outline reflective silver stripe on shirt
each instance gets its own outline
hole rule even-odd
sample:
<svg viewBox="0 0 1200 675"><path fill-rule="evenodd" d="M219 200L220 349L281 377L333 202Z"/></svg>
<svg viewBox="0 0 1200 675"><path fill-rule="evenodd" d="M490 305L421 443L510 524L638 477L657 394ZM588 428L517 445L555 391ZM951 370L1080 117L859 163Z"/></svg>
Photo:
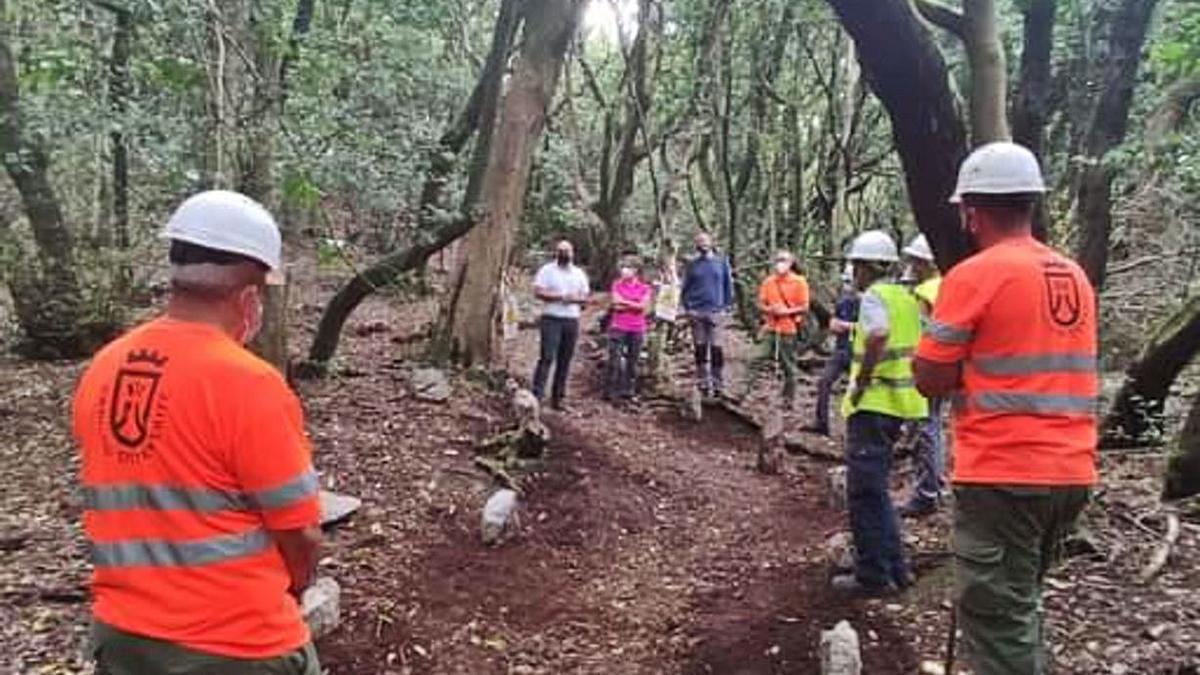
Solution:
<svg viewBox="0 0 1200 675"><path fill-rule="evenodd" d="M201 566L249 556L267 549L272 543L271 537L265 530L256 529L242 534L226 535L190 541L168 541L156 539L134 539L111 542L93 543L92 562L98 568L106 568L152 566L156 567Z"/></svg>
<svg viewBox="0 0 1200 675"><path fill-rule="evenodd" d="M972 359L971 364L982 374L995 376L1026 375L1049 373L1095 373L1097 369L1097 357L1087 354L1059 353L1061 354L1034 354L1011 356L977 357Z"/></svg>
<svg viewBox="0 0 1200 675"><path fill-rule="evenodd" d="M886 349L880 354L880 359L877 363L899 360L912 357L915 352L915 348L895 348L893 349ZM862 363L864 356L860 354L852 356L855 363Z"/></svg>
<svg viewBox="0 0 1200 675"><path fill-rule="evenodd" d="M926 335L939 342L945 344L966 344L970 342L973 337L973 332L969 330L959 328L933 320L930 320L926 329Z"/></svg>
<svg viewBox="0 0 1200 675"><path fill-rule="evenodd" d="M894 389L915 388L915 382L913 378L888 378L872 377L869 386L877 386L885 388Z"/></svg>
<svg viewBox="0 0 1200 675"><path fill-rule="evenodd" d="M197 512L211 512L228 510L247 511L258 509L279 509L314 496L319 491L319 481L316 473L312 470L276 488L254 492L248 495L211 488L187 488L164 485L121 484L85 487L84 492L85 509L95 511L117 511L139 509L166 511L183 510Z"/></svg>
<svg viewBox="0 0 1200 675"><path fill-rule="evenodd" d="M119 485L89 486L84 489L85 509L96 511L116 511L138 509L145 509L165 511L182 510L201 512L210 512L228 510L249 510L249 504L243 495L214 489L198 488L185 488L161 485L117 484Z"/></svg>
<svg viewBox="0 0 1200 675"><path fill-rule="evenodd" d="M978 411L1044 415L1068 414L1095 415L1097 411L1097 401L1096 397L1059 394L1039 394L1019 392L980 392L972 394L969 400L969 407Z"/></svg>
<svg viewBox="0 0 1200 675"><path fill-rule="evenodd" d="M314 471L308 471L295 479L278 487L251 493L250 500L261 509L277 509L289 506L297 502L310 498L318 493L319 485L317 476Z"/></svg>

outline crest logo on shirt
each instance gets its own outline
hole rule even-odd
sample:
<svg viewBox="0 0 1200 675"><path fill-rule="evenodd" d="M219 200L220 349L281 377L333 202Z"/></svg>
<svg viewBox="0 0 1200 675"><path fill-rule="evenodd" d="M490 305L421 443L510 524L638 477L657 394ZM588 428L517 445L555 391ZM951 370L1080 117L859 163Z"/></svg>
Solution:
<svg viewBox="0 0 1200 675"><path fill-rule="evenodd" d="M129 448L137 448L145 441L151 430L155 399L158 393L162 367L166 364L167 359L152 351L143 350L131 352L127 355L125 366L118 371L109 405L109 425L115 440Z"/></svg>
<svg viewBox="0 0 1200 675"><path fill-rule="evenodd" d="M1048 312L1051 319L1061 328L1072 328L1078 324L1083 314L1082 297L1076 277L1069 269L1058 269L1054 267L1049 267L1043 272L1047 290L1046 300Z"/></svg>

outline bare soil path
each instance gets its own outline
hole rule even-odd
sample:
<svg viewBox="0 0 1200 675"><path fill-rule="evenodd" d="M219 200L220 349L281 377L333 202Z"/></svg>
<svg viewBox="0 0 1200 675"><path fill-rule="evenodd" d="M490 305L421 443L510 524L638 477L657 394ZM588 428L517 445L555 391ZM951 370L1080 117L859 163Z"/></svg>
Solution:
<svg viewBox="0 0 1200 675"><path fill-rule="evenodd" d="M366 595L404 598L398 612L409 619L379 625L379 617L364 612L322 645L325 661L335 672L361 673L400 672L479 673L810 673L819 670L815 652L820 631L847 617L863 632L867 662L878 672L913 672L917 658L880 603L850 601L827 592L822 543L845 519L822 505L822 466L795 461L784 477L765 477L752 470L759 434L726 412L711 409L701 424L684 422L671 405L648 404L621 410L599 400L596 389L598 361L585 355L578 359L572 382L572 410L547 415L554 437L546 463L530 483L519 533L497 549L484 549L478 542L478 508L486 491L464 507L439 511L435 539L408 565L396 565L369 584L352 583L347 595L353 607ZM536 335L525 333L518 354L531 359Z"/></svg>

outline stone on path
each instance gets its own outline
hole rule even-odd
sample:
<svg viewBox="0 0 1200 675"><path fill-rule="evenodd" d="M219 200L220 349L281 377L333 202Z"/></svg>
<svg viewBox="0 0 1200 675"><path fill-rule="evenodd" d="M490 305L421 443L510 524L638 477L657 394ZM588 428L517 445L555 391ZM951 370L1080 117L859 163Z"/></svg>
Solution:
<svg viewBox="0 0 1200 675"><path fill-rule="evenodd" d="M324 636L336 629L340 623L340 587L336 581L329 577L320 577L308 588L303 592L301 607L303 616L310 629L314 640Z"/></svg>
<svg viewBox="0 0 1200 675"><path fill-rule="evenodd" d="M484 545L490 545L496 543L500 538L514 514L517 506L517 494L513 489L503 488L498 490L489 497L483 509L481 523L481 535Z"/></svg>
<svg viewBox="0 0 1200 675"><path fill-rule="evenodd" d="M701 391L697 388L693 387L686 401L684 401L681 410L685 419L695 422L700 422L703 418L703 396Z"/></svg>
<svg viewBox="0 0 1200 675"><path fill-rule="evenodd" d="M827 539L825 545L825 552L827 560L836 573L847 572L853 572L855 568L856 554L852 534L848 532L837 532Z"/></svg>
<svg viewBox="0 0 1200 675"><path fill-rule="evenodd" d="M829 507L835 510L846 510L848 498L847 493L848 488L847 481L847 467L843 466L838 466L827 469L826 482L827 491L826 496Z"/></svg>
<svg viewBox="0 0 1200 675"><path fill-rule="evenodd" d="M449 400L452 392L448 376L443 370L432 368L421 368L413 371L410 378L410 384L414 397L421 401L436 403L443 403Z"/></svg>
<svg viewBox="0 0 1200 675"><path fill-rule="evenodd" d="M842 620L831 630L821 632L820 644L821 675L861 675L862 666L858 634L847 621Z"/></svg>
<svg viewBox="0 0 1200 675"><path fill-rule="evenodd" d="M355 497L321 489L319 493L321 527L327 527L339 523L347 519L362 507L362 501Z"/></svg>

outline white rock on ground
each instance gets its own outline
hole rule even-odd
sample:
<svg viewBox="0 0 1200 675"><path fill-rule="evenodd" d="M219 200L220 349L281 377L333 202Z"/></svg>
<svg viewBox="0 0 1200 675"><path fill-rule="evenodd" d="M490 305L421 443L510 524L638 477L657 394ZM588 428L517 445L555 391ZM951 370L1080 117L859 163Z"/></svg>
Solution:
<svg viewBox="0 0 1200 675"><path fill-rule="evenodd" d="M845 510L847 507L847 468L844 466L838 466L827 469L826 482L827 492L826 496L828 505L835 510Z"/></svg>
<svg viewBox="0 0 1200 675"><path fill-rule="evenodd" d="M821 632L820 644L821 670L822 675L861 675L862 666L858 634L847 621L842 620L831 630Z"/></svg>
<svg viewBox="0 0 1200 675"><path fill-rule="evenodd" d="M827 561L836 572L852 572L855 567L856 552L854 546L852 534L848 532L838 532L829 537L825 544L825 550Z"/></svg>
<svg viewBox="0 0 1200 675"><path fill-rule="evenodd" d="M437 403L443 403L449 400L452 392L448 376L444 371L434 368L421 368L413 371L410 378L410 384L413 394L418 400Z"/></svg>
<svg viewBox="0 0 1200 675"><path fill-rule="evenodd" d="M355 497L321 489L319 493L320 509L320 519L322 527L342 522L348 518L361 508L363 502Z"/></svg>
<svg viewBox="0 0 1200 675"><path fill-rule="evenodd" d="M312 634L313 639L317 639L332 632L340 623L340 587L335 580L329 577L320 577L304 592L301 603L303 616Z"/></svg>
<svg viewBox="0 0 1200 675"><path fill-rule="evenodd" d="M489 497L483 509L481 523L481 533L483 544L488 545L496 543L506 528L516 509L517 501L517 493L510 489L504 488L498 490Z"/></svg>

